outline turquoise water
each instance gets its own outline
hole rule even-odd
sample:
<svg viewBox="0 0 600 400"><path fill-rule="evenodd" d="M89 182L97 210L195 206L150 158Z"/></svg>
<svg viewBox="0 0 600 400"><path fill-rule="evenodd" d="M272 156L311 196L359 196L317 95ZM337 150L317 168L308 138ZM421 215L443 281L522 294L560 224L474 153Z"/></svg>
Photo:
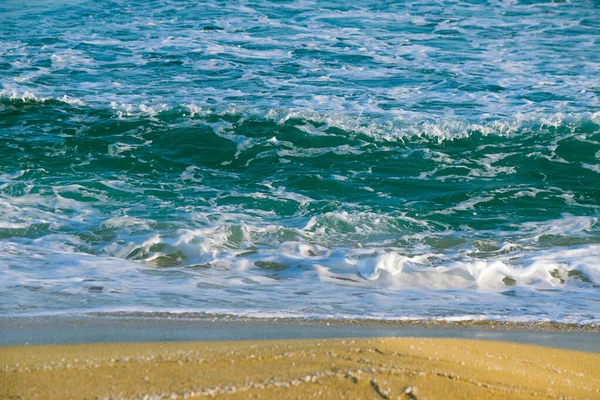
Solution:
<svg viewBox="0 0 600 400"><path fill-rule="evenodd" d="M0 281L2 315L128 311L205 312L234 315L396 319L407 318L543 320L588 323L600 323L600 6L598 2L479 1L339 2L45 1L9 1L0 3Z"/></svg>

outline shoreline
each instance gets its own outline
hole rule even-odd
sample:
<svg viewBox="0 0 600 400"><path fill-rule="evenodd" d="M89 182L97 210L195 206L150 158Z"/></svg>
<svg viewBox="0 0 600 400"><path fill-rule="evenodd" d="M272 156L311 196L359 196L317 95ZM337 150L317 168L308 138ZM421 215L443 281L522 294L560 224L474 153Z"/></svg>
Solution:
<svg viewBox="0 0 600 400"><path fill-rule="evenodd" d="M0 346L70 344L103 343L170 342L279 340L392 337L474 339L537 345L554 348L600 353L600 326L541 322L519 322L471 320L467 321L415 320L392 321L388 320L363 320L272 318L249 318L221 315L153 313L149 315L145 313L127 314L122 313L100 314L80 315L0 317Z"/></svg>
<svg viewBox="0 0 600 400"><path fill-rule="evenodd" d="M131 312L127 311L115 312L91 312L78 315L81 316L111 318L173 319L186 320L203 320L273 322L306 323L318 323L347 325L410 326L416 325L427 326L436 326L440 325L457 326L489 327L494 328L500 327L536 330L540 329L556 331L573 331L600 332L600 323L575 323L555 321L517 321L493 319L483 319L464 317L460 317L456 319L416 318L381 319L369 317L360 318L334 317L315 317L265 316L265 317L230 314L187 312L145 311ZM52 316L79 316L74 314L57 314Z"/></svg>
<svg viewBox="0 0 600 400"><path fill-rule="evenodd" d="M62 399L66 398L155 399L192 399L220 396L234 399L259 398L339 398L420 399L435 398L522 399L595 398L600 395L600 354L554 349L513 343L456 339L404 338L372 338L368 339L335 339L192 342L21 346L1 347L0 398L29 398Z"/></svg>

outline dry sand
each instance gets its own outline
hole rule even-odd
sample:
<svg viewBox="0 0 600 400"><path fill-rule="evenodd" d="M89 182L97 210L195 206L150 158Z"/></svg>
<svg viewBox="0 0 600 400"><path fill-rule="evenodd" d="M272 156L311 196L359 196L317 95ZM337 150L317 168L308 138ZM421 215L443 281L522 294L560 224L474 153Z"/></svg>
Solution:
<svg viewBox="0 0 600 400"><path fill-rule="evenodd" d="M198 398L209 396L245 399L255 398L460 399L600 399L600 354L571 351L511 343L449 339L349 339L168 343L109 344L0 347L0 399L44 399L125 398L129 399Z"/></svg>

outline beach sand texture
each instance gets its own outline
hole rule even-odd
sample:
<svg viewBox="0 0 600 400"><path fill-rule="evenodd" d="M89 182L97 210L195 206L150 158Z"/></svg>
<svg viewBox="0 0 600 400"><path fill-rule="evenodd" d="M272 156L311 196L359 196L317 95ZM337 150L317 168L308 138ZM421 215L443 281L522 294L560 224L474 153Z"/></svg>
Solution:
<svg viewBox="0 0 600 400"><path fill-rule="evenodd" d="M222 397L237 399L255 398L416 399L600 399L600 354L571 351L510 343L453 339L401 338L366 339L289 340L273 341L201 342L23 346L1 347L0 397L4 399L152 399Z"/></svg>

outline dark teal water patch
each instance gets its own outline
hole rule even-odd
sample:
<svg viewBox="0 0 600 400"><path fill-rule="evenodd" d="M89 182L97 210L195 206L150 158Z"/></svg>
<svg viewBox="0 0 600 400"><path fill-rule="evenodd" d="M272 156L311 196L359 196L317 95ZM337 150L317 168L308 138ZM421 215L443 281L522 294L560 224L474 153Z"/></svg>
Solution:
<svg viewBox="0 0 600 400"><path fill-rule="evenodd" d="M600 197L600 186L594 184L599 173L593 169L600 149L600 125L582 116L548 128L538 124L523 124L509 134L481 131L514 121L489 121L474 127L466 125L458 131L429 131L418 123L409 127L395 126L388 136L382 136L383 128L368 130L359 123L349 132L309 118L288 119L284 122L245 114L212 114L191 117L183 106L151 116L120 117L112 110L70 106L58 101L34 102L5 99L2 113L2 140L0 150L5 156L1 169L5 176L18 175L3 187L3 194L10 196L45 194L110 208L112 203L128 202L151 212L153 203L160 207L152 218L174 219L161 202L169 202L170 210L211 204L272 212L275 220L286 217L317 215L333 211L359 211L385 214L401 210L411 217L431 215L432 223L438 222L453 230L465 225L477 230L508 228L512 224L571 215L595 215ZM107 186L105 182L116 181L121 187ZM285 188L278 196L277 187Z"/></svg>

